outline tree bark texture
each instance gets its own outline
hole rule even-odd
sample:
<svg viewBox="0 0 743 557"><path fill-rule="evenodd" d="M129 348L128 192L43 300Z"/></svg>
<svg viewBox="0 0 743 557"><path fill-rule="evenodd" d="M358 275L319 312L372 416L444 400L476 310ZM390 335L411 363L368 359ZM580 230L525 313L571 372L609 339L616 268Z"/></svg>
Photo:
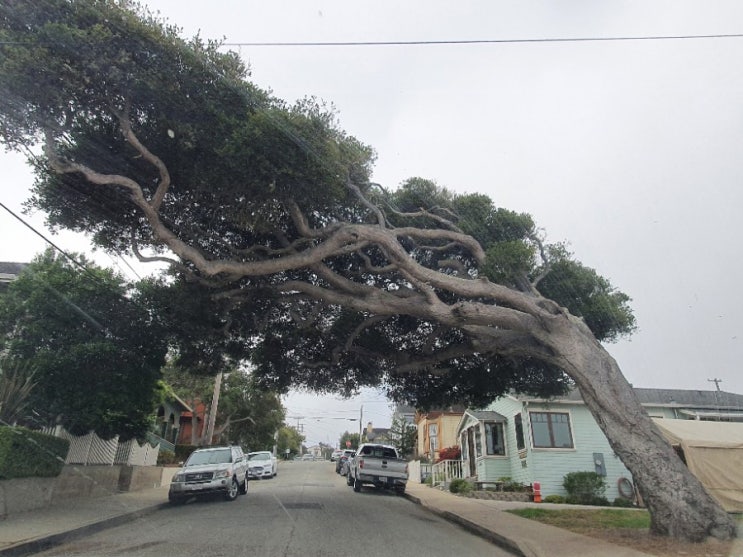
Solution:
<svg viewBox="0 0 743 557"><path fill-rule="evenodd" d="M632 474L642 497L650 512L652 533L697 542L711 536L721 540L733 538L736 534L736 523L708 493L675 452L641 405L634 391L621 372L616 362L596 340L581 320L567 314L563 323L553 329L555 346L560 349L556 361L575 381L587 406L608 440L613 450Z"/></svg>

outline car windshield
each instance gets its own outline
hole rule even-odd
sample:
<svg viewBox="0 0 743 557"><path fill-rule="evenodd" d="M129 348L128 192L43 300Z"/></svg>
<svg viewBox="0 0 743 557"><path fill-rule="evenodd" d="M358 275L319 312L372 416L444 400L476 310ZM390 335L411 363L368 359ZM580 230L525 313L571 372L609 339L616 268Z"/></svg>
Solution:
<svg viewBox="0 0 743 557"><path fill-rule="evenodd" d="M270 454L268 453L256 453L254 454L250 454L248 458L252 461L257 460L270 460Z"/></svg>
<svg viewBox="0 0 743 557"><path fill-rule="evenodd" d="M190 456L185 466L194 466L208 464L214 464L231 463L231 452L228 448L223 450L201 451L195 452Z"/></svg>

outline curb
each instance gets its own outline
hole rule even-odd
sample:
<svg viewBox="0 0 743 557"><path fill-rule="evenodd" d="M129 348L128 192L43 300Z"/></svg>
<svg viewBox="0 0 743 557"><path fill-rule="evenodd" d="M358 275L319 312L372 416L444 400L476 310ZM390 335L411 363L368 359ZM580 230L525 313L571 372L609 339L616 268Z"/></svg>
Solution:
<svg viewBox="0 0 743 557"><path fill-rule="evenodd" d="M104 530L122 525L153 513L161 509L169 507L169 502L155 505L95 522L63 532L16 543L10 546L0 549L0 557L21 557L40 552L73 540L97 533Z"/></svg>
<svg viewBox="0 0 743 557"><path fill-rule="evenodd" d="M448 511L443 511L423 504L419 498L406 492L404 495L407 499L425 509L429 512L457 525L470 532L494 544L518 557L530 557L535 554L531 552L525 553L517 543L506 537L496 533L462 517Z"/></svg>

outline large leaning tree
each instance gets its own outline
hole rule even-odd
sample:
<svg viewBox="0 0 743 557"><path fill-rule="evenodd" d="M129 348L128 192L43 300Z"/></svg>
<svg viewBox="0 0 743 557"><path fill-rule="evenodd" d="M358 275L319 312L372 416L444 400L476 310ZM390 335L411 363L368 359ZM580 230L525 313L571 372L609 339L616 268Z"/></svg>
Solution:
<svg viewBox="0 0 743 557"><path fill-rule="evenodd" d="M692 476L647 416L613 358L600 343L630 332L634 326L626 297L559 247L542 242L530 217L499 209L485 196L458 196L417 178L392 192L369 182L374 151L338 129L333 116L312 100L290 106L253 86L239 57L208 41L179 39L178 30L142 13L107 0L5 0L0 6L0 131L6 147L30 152L38 174L32 205L47 212L51 225L90 233L98 245L152 259L170 260L179 279L174 284L203 302L202 311L221 324L220 350L231 356L251 357L263 382L281 390L291 384L323 390L351 391L361 385L383 384L392 396L422 406L448 400L482 404L511 389L536 394L560 393L574 383L618 456L630 470L651 513L653 532L690 540L734 537L734 522Z"/></svg>

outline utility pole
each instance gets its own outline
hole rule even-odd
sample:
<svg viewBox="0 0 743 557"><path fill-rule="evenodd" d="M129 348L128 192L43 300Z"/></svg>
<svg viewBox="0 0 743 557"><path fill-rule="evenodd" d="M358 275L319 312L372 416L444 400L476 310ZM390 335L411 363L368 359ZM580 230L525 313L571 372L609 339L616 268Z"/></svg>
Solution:
<svg viewBox="0 0 743 557"><path fill-rule="evenodd" d="M720 421L721 417L720 413L721 411L720 406L719 395L720 389L719 384L723 380L716 378L708 379L708 382L714 382L716 387L715 396L716 403L718 415L717 416L717 420Z"/></svg>
<svg viewBox="0 0 743 557"><path fill-rule="evenodd" d="M359 446L362 442L363 420L363 403L360 408L359 429Z"/></svg>
<svg viewBox="0 0 743 557"><path fill-rule="evenodd" d="M212 439L214 431L221 387L223 372L220 371L215 378L215 383L212 400L208 422L207 426L205 443L209 447L212 443Z"/></svg>

